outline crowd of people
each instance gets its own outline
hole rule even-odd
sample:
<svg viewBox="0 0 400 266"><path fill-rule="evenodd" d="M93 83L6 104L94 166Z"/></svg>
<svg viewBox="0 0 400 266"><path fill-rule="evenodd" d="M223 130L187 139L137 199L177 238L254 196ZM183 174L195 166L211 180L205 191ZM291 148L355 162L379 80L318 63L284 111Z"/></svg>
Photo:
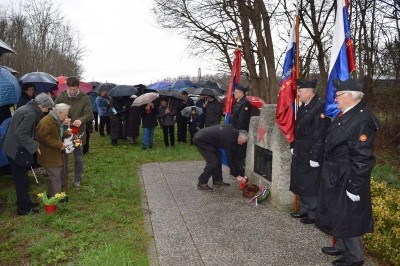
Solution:
<svg viewBox="0 0 400 266"><path fill-rule="evenodd" d="M69 76L66 90L53 100L51 96L43 93L35 96L33 83L24 85L22 95L12 119L2 148L9 161L17 196L17 214L22 215L38 212L37 205L29 198L27 168L36 152L38 164L44 167L49 182L48 195L53 196L64 189L69 153L65 152L67 145L64 140L73 134L90 136L94 119L100 123L94 129L102 136L109 135L111 145L118 145L118 140L131 138L131 144L139 144L139 127L142 126L141 148L145 150L154 148L154 130L158 125L162 129L165 147L175 147L175 123L177 126L176 139L177 143L188 143L188 131L191 144L195 144L206 162L204 171L199 175L197 189L210 192L214 189L207 184L212 176L212 186L230 186L222 178L222 160L225 153L231 173L239 183L246 180L244 171L249 125L253 107L246 97L247 88L239 85L234 92L235 103L229 118L229 124L220 124L224 109L215 96L201 96L195 103L184 90L179 100L163 97L139 106L132 105L137 96L125 97L108 97L106 90L101 92L92 105L88 95L79 91L79 78ZM301 102L295 124L295 140L289 145L292 156L290 190L299 197L300 209L289 215L305 224L315 224L321 230L337 239L335 246L323 247L322 252L329 255L344 255L340 259L334 260L332 265L361 265L365 262L361 236L373 230L373 225L370 188L370 174L374 165L373 146L379 122L362 101L362 85L360 81L350 79L343 81L335 80L336 98L340 112L337 118L331 119L324 115L324 105L316 91L316 81L298 81L298 95ZM73 149L74 167L73 185L79 189L82 180L84 149ZM190 108L186 116L183 112L184 108ZM90 139L82 138L83 145Z"/></svg>

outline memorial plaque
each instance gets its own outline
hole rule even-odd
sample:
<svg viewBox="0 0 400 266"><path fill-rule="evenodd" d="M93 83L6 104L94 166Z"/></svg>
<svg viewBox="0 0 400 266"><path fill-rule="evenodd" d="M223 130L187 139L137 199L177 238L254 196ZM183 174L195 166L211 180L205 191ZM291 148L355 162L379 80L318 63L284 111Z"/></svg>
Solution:
<svg viewBox="0 0 400 266"><path fill-rule="evenodd" d="M271 182L272 182L272 151L267 149L265 149L259 146L255 145L254 156L254 172Z"/></svg>

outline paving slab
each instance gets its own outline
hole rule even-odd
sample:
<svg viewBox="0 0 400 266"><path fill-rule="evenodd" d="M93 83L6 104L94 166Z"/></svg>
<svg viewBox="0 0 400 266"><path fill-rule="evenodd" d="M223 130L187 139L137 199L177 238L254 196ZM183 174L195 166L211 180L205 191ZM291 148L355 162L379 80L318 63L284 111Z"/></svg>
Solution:
<svg viewBox="0 0 400 266"><path fill-rule="evenodd" d="M148 225L147 229L152 238L149 245L149 257L150 265L170 266L191 265L288 265L330 265L336 257L328 256L321 252L321 247L330 245L331 238L320 231L313 225L302 224L298 219L290 218L289 211L283 212L272 207L267 201L255 207L243 197L234 178L224 172L224 181L230 183L231 187L216 187L213 192L206 192L197 190L197 179L205 165L205 161L184 161L182 162L156 163L144 164L141 168L142 183L144 194L143 205L147 212ZM368 256L364 265L379 265ZM212 180L208 185L212 186Z"/></svg>

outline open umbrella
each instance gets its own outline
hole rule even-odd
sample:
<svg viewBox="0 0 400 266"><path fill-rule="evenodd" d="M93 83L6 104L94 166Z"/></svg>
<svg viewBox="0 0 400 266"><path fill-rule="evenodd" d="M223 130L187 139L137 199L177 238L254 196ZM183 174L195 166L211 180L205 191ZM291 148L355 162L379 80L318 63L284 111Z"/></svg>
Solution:
<svg viewBox="0 0 400 266"><path fill-rule="evenodd" d="M150 92L141 95L136 98L132 104L132 106L139 106L144 105L150 103L159 97L159 94L154 92Z"/></svg>
<svg viewBox="0 0 400 266"><path fill-rule="evenodd" d="M13 75L18 74L19 74L19 72L7 66L0 65L0 68L4 68L10 71Z"/></svg>
<svg viewBox="0 0 400 266"><path fill-rule="evenodd" d="M117 97L130 96L137 93L138 91L135 87L128 85L117 85L117 86L110 90L108 94L108 96L113 97Z"/></svg>
<svg viewBox="0 0 400 266"><path fill-rule="evenodd" d="M194 92L192 94L202 95L211 96L219 96L222 94L214 89L208 88L198 88L192 91Z"/></svg>
<svg viewBox="0 0 400 266"><path fill-rule="evenodd" d="M60 76L56 77L57 80L59 85L67 82L67 77L65 76Z"/></svg>
<svg viewBox="0 0 400 266"><path fill-rule="evenodd" d="M0 68L0 106L17 103L20 97L21 93L21 89L15 76L8 70L4 68Z"/></svg>
<svg viewBox="0 0 400 266"><path fill-rule="evenodd" d="M33 83L35 87L36 94L39 94L43 92L48 93L52 91L57 89L57 82L58 82L56 78L49 74L44 72L32 72L26 74L19 79L19 83L22 85L26 83Z"/></svg>
<svg viewBox="0 0 400 266"><path fill-rule="evenodd" d="M201 80L195 84L195 87L200 88L208 88L213 89L217 91L222 94L223 93L223 89L221 87L217 82L210 80Z"/></svg>
<svg viewBox="0 0 400 266"><path fill-rule="evenodd" d="M191 81L187 79L178 79L180 80L176 80L171 86L172 91L173 90L177 90L182 91L188 88L194 87L194 83Z"/></svg>
<svg viewBox="0 0 400 266"><path fill-rule="evenodd" d="M109 83L105 82L107 83L103 83L95 87L95 91L99 93L103 92L101 91L105 91L109 92L112 89L117 86L117 85L113 83Z"/></svg>
<svg viewBox="0 0 400 266"><path fill-rule="evenodd" d="M9 53L16 53L11 47L7 45L4 41L0 40L0 57L2 54Z"/></svg>
<svg viewBox="0 0 400 266"><path fill-rule="evenodd" d="M148 89L159 90L157 91L164 90L169 90L171 87L171 82L165 81L160 81L155 83L154 83L147 86Z"/></svg>
<svg viewBox="0 0 400 266"><path fill-rule="evenodd" d="M252 96L248 95L250 96L246 96L248 100L249 100L252 105L253 106L257 108L262 108L264 104L266 104L264 100L260 98L255 96Z"/></svg>
<svg viewBox="0 0 400 266"><path fill-rule="evenodd" d="M194 106L187 106L189 107L185 107L181 112L182 116L184 116L189 117L193 108L195 108L198 115L202 114L203 113L202 108Z"/></svg>
<svg viewBox="0 0 400 266"><path fill-rule="evenodd" d="M92 91L93 91L93 88L91 84L84 82L79 82L79 88L83 93L87 94ZM68 88L67 83L63 83L58 85L58 89L53 92L55 96L57 96Z"/></svg>
<svg viewBox="0 0 400 266"><path fill-rule="evenodd" d="M183 100L183 98L180 92L173 90L166 90L164 91L160 91L159 94L160 97L172 97L178 99Z"/></svg>

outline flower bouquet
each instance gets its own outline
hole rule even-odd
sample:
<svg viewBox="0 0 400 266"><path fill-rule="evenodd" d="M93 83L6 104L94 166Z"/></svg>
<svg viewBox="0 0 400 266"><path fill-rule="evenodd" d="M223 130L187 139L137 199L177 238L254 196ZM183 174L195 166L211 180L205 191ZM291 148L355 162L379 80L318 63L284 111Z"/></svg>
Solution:
<svg viewBox="0 0 400 266"><path fill-rule="evenodd" d="M82 148L83 143L82 142L82 138L84 134L84 133L80 134L73 134L69 137L65 139L64 138L64 142L67 146L65 150L68 154L75 150L76 149Z"/></svg>
<svg viewBox="0 0 400 266"><path fill-rule="evenodd" d="M58 193L54 196L50 198L49 199L45 190L43 193L39 193L38 196L38 198L42 199L42 200L45 205L46 213L51 214L49 213L53 213L56 209L59 202L67 197L65 192Z"/></svg>

